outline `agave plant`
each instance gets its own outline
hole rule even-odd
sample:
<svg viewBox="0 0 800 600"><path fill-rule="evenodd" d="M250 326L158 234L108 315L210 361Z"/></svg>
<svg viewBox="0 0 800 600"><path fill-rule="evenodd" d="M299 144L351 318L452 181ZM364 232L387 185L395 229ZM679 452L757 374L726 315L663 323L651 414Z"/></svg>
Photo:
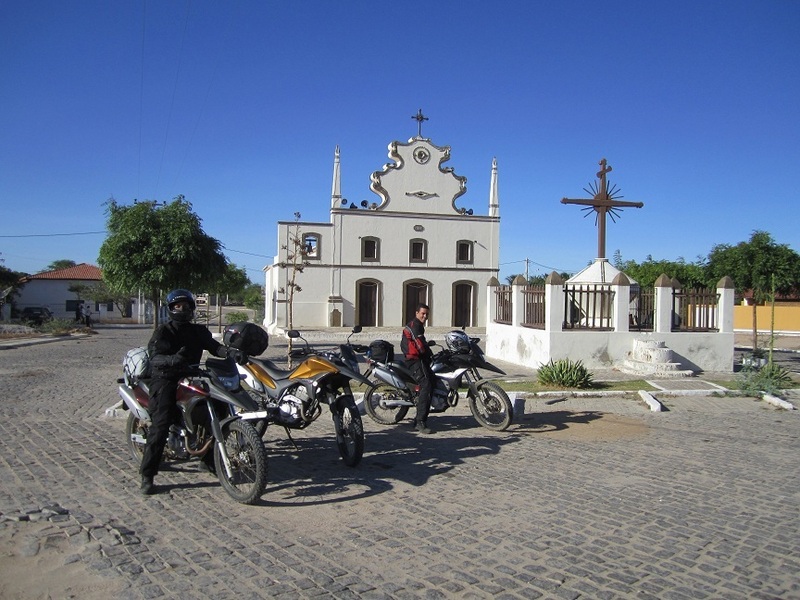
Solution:
<svg viewBox="0 0 800 600"><path fill-rule="evenodd" d="M742 370L739 385L740 389L746 393L752 395L759 396L763 393L775 394L789 387L792 383L792 379L791 375L787 369L774 363L769 363L761 368L746 367Z"/></svg>
<svg viewBox="0 0 800 600"><path fill-rule="evenodd" d="M566 388L587 388L592 386L592 375L582 363L580 360L576 361L572 361L569 359L561 359L554 361L551 359L548 363L539 368L537 375L538 382L543 385L553 385Z"/></svg>

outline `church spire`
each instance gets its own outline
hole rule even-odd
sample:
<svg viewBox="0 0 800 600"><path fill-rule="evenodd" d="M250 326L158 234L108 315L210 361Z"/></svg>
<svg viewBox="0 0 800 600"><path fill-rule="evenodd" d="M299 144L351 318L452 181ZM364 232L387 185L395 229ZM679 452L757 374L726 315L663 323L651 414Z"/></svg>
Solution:
<svg viewBox="0 0 800 600"><path fill-rule="evenodd" d="M342 207L341 185L340 162L340 152L338 144L335 148L334 161L333 176L331 202L331 209Z"/></svg>
<svg viewBox="0 0 800 600"><path fill-rule="evenodd" d="M489 217L499 217L499 206L498 183L498 174L496 157L493 157L492 166L490 187L489 210Z"/></svg>

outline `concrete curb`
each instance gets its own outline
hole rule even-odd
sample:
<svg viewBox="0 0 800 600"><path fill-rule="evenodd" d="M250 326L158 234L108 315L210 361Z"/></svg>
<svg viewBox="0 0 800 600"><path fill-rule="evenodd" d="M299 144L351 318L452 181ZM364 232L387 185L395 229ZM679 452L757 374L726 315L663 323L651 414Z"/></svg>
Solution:
<svg viewBox="0 0 800 600"><path fill-rule="evenodd" d="M787 401L777 397L770 394L763 394L760 398L764 401L780 408L788 410L796 410L796 407L791 403Z"/></svg>

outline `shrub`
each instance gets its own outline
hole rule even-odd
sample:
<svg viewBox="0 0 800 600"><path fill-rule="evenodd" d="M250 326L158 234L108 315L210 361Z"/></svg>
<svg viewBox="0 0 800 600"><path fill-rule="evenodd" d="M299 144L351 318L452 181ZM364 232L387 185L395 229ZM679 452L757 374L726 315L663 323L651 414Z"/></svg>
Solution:
<svg viewBox="0 0 800 600"><path fill-rule="evenodd" d="M555 362L551 359L548 363L539 368L537 375L538 382L543 385L554 385L567 388L590 388L593 384L592 380L593 376L580 361L574 362L568 359L561 359Z"/></svg>
<svg viewBox="0 0 800 600"><path fill-rule="evenodd" d="M43 333L55 335L63 335L71 332L76 329L76 324L73 319L55 318L41 324L41 325L35 327L35 329Z"/></svg>
<svg viewBox="0 0 800 600"><path fill-rule="evenodd" d="M226 313L225 318L226 322L229 324L240 322L244 322L248 321L248 313L241 311L234 311Z"/></svg>
<svg viewBox="0 0 800 600"><path fill-rule="evenodd" d="M792 384L792 377L788 370L781 366L774 363L770 363L761 368L745 366L741 372L738 383L740 389L749 395L756 396L766 393L774 395L787 388Z"/></svg>

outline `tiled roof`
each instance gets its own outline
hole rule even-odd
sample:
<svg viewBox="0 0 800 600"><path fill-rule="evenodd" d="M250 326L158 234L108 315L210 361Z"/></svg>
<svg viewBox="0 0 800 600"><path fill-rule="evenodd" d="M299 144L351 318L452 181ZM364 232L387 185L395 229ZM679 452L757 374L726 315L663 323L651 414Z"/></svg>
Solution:
<svg viewBox="0 0 800 600"><path fill-rule="evenodd" d="M94 280L98 281L102 280L102 273L99 267L86 263L82 263L71 267L44 272L32 275L23 279L25 281L40 279L57 280Z"/></svg>

